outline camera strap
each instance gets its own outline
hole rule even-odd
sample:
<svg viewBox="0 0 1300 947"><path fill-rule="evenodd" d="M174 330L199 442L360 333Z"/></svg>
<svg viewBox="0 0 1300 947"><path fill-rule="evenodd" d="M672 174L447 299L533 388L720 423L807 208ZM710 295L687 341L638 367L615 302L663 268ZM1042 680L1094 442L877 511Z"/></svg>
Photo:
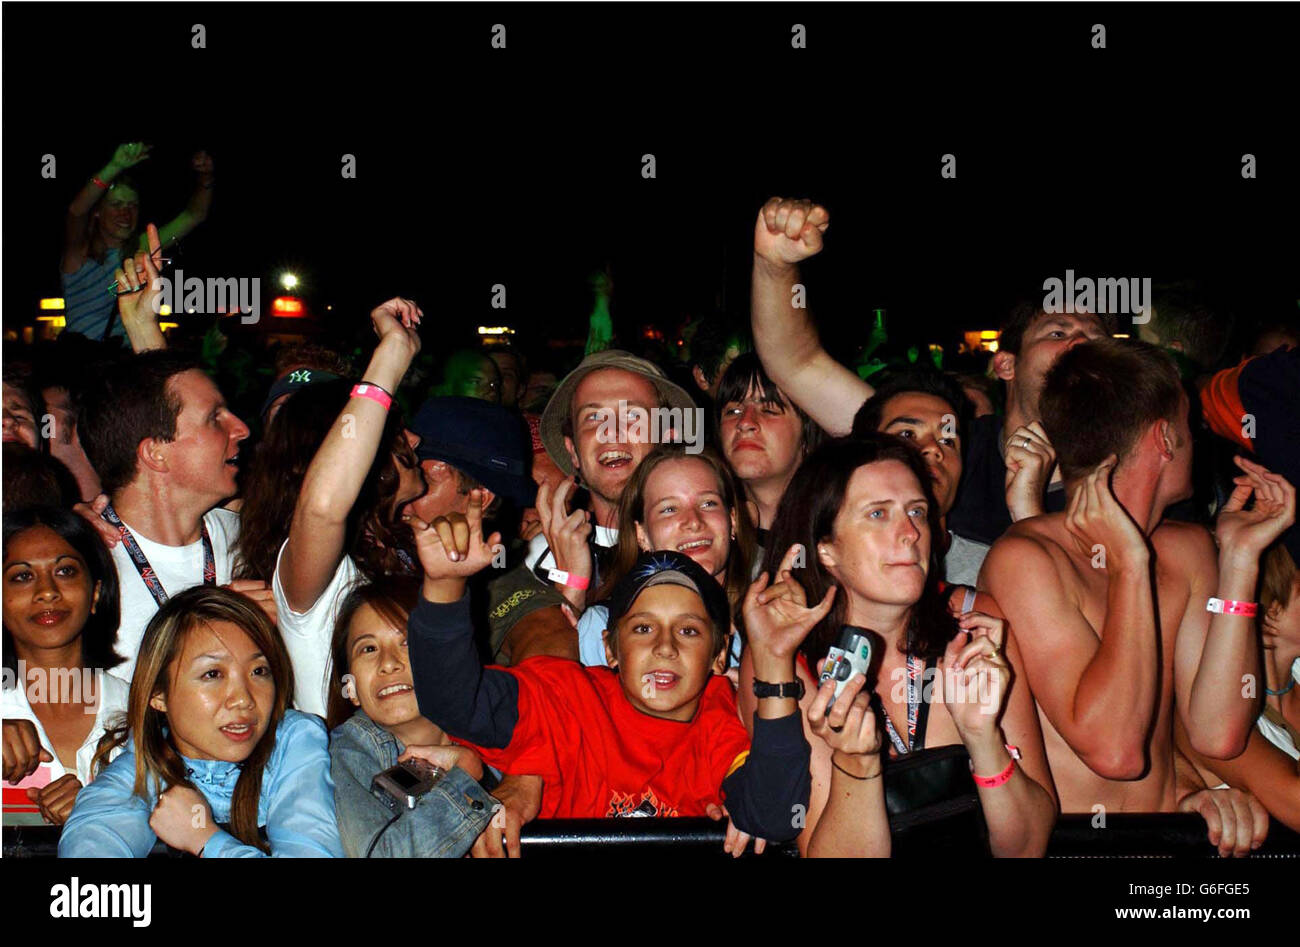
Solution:
<svg viewBox="0 0 1300 947"><path fill-rule="evenodd" d="M102 514L103 518L118 529L120 539L139 575L159 607L165 604L169 597L137 541L109 503ZM203 585L216 585L216 572L214 551L205 521L201 521L202 525L201 534L204 555L203 578Z"/></svg>

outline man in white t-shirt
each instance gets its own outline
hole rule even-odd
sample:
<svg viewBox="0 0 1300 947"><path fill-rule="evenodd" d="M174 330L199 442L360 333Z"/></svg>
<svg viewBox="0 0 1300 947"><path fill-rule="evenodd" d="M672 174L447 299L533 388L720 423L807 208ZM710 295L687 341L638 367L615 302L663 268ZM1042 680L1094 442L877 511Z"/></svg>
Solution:
<svg viewBox="0 0 1300 947"><path fill-rule="evenodd" d="M616 349L590 354L560 382L546 407L539 426L539 439L553 462L564 474L576 477L589 493L586 519L569 509L570 486L538 491L538 507L545 530L532 538L523 564L497 581L490 600L491 646L495 659L514 664L536 654L579 658L578 643L568 620L559 612L566 599L574 613L587 606L586 592L599 581L600 561L617 542L617 511L623 488L657 441L669 440L669 425L643 423L651 412L668 408L673 422L703 437L702 423L692 424L687 414L696 410L690 396L651 362Z"/></svg>
<svg viewBox="0 0 1300 947"><path fill-rule="evenodd" d="M249 436L249 428L229 410L219 389L190 359L163 349L129 357L107 370L94 397L87 399L81 430L85 449L110 500L103 517L118 529L120 540L112 549L121 588L121 619L116 648L127 660L108 672L129 683L147 623L167 597L201 583L225 585L252 597L275 619L270 591L264 582L232 581L239 515L215 506L236 493L238 443Z"/></svg>

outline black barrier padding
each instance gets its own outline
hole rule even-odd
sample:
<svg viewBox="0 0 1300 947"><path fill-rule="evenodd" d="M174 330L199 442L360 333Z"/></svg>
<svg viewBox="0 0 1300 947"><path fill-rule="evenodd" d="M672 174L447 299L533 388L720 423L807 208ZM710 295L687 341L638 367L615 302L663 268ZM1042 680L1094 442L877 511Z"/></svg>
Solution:
<svg viewBox="0 0 1300 947"><path fill-rule="evenodd" d="M721 855L726 823L702 818L649 818L637 819L538 820L524 827L520 841L528 857L633 853L696 856ZM1094 815L1062 815L1053 833L1048 852L1048 858L1218 858L1217 850L1208 841L1204 820L1197 814L1144 814L1124 813L1105 815L1105 827L1093 827ZM12 826L3 828L3 858L56 858L59 829L52 826ZM1273 819L1264 845L1249 857L1300 859L1300 835ZM766 855L796 857L797 846L792 843L768 846ZM149 857L175 857L161 842L157 844Z"/></svg>

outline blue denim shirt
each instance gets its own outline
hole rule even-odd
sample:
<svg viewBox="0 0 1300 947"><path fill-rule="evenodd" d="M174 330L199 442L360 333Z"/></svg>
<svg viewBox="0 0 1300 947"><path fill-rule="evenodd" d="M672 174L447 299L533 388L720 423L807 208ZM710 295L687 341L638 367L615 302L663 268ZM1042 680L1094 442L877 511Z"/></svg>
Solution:
<svg viewBox="0 0 1300 947"><path fill-rule="evenodd" d="M274 747L263 772L258 808L259 827L264 825L273 857L342 857L343 851L336 823L327 734L320 718L289 709L277 729ZM148 823L157 798L157 784L151 776L145 800L133 794L135 759L133 742L128 741L123 753L78 793L74 808L63 829L58 848L59 857L145 857L157 839ZM231 800L240 771L238 763L184 758L192 784L207 798L215 822L229 824ZM219 828L204 847L203 857L265 857L265 853Z"/></svg>
<svg viewBox="0 0 1300 947"><path fill-rule="evenodd" d="M462 857L489 823L498 804L466 771L456 766L427 793L420 797L414 810L404 810L395 823L383 830L395 813L369 789L375 775L395 765L404 748L396 736L375 723L360 709L331 733L330 754L339 830L347 857L363 857L375 836L384 830L371 855L379 857Z"/></svg>

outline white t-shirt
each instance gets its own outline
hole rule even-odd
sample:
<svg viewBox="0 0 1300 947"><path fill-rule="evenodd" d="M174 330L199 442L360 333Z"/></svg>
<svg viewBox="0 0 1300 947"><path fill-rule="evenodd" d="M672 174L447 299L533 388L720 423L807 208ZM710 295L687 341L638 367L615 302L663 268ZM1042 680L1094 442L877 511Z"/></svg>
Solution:
<svg viewBox="0 0 1300 947"><path fill-rule="evenodd" d="M108 673L86 672L82 679L86 681L86 688L97 688L99 698L93 725L76 755L76 776L84 786L91 781L90 765L99 741L106 729L120 724L127 709L129 685ZM18 680L16 686L0 688L0 706L4 720L28 720L34 725L40 744L54 758L52 762L42 763L36 772L18 785L24 788L30 785L44 785L63 777L68 771L59 758L40 721L32 710L27 694L28 681ZM122 750L120 746L111 756L115 757Z"/></svg>
<svg viewBox="0 0 1300 947"><path fill-rule="evenodd" d="M529 543L524 560L529 570L535 570L541 558L543 569L555 568L555 559L549 548L545 534L539 532ZM618 539L618 530L599 525L595 525L595 541L597 545L604 547L612 547L617 545Z"/></svg>
<svg viewBox="0 0 1300 947"><path fill-rule="evenodd" d="M272 582L273 595L277 610L279 628L291 660L295 682L294 707L300 711L325 717L328 704L329 679L331 662L330 644L340 605L348 593L364 580L350 556L344 555L326 589L306 612L295 612L289 606L280 579L280 561L287 543L287 538L278 555Z"/></svg>
<svg viewBox="0 0 1300 947"><path fill-rule="evenodd" d="M111 551L117 569L120 589L121 617L115 650L127 660L108 672L129 684L145 629L158 609L158 605L141 577L123 543L119 542ZM169 597L203 583L204 554L201 540L185 546L168 546L149 540L124 520ZM231 581L236 561L235 547L239 536L240 518L238 514L222 508L214 508L203 516L211 540L216 568L216 585L225 585Z"/></svg>

